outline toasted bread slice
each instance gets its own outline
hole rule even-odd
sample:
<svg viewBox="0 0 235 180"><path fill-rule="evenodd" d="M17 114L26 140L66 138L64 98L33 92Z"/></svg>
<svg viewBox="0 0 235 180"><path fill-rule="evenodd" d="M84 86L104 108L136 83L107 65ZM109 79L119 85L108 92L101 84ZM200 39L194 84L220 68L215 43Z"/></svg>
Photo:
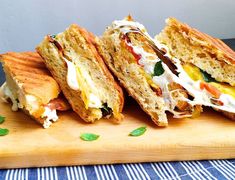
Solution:
<svg viewBox="0 0 235 180"><path fill-rule="evenodd" d="M57 98L60 92L59 86L56 82L51 76L44 63L41 57L35 52L26 52L18 53L14 52L10 52L5 54L0 55L0 59L3 65L3 67L6 77L6 81L2 87L4 94L5 101L10 98L13 104L12 110L16 111L19 108L23 109L24 111L41 124L46 128L50 126L52 122L50 121L56 121L58 118L56 114L56 109L52 109L46 106ZM63 101L57 99L57 105L62 103L67 106Z"/></svg>
<svg viewBox="0 0 235 180"><path fill-rule="evenodd" d="M200 77L200 71L203 72L203 77L205 74L207 79L193 79L198 80L206 81L206 89L210 91L215 93L219 90L223 97L213 99L213 103L215 102L218 107L213 107L214 109L222 112L228 117L235 120L235 52L219 39L212 37L193 28L184 23L181 22L174 18L168 18L166 21L166 26L160 34L155 37L157 41L166 46L168 50L168 55L172 56L180 60L182 64L192 64L188 66L195 66L187 71L189 75L196 77ZM221 110L222 107L227 105L230 110L226 112L225 108ZM195 69L198 71L191 71Z"/></svg>
<svg viewBox="0 0 235 180"><path fill-rule="evenodd" d="M229 83L230 85L235 86L235 52L224 43L220 39L214 38L191 27L186 24L181 22L174 18L168 18L166 21L167 24L163 31L155 37L158 41L166 45L169 49L171 54L175 57L185 62L189 62L195 65L201 69L205 71L218 81L223 82Z"/></svg>
<svg viewBox="0 0 235 180"><path fill-rule="evenodd" d="M110 69L118 79L122 85L128 91L129 95L133 97L139 104L142 109L147 113L158 126L167 126L168 124L167 119L164 108L164 101L161 95L161 90L156 85L154 89L151 85L151 77L145 73L142 67L138 64L136 59L138 55L134 53L131 49L126 46L124 34L121 32L120 27L115 24L116 22L118 23L119 21L114 21L112 25L107 28L102 37L96 39L98 49L103 58ZM135 43L141 43L145 44L146 48L150 50L150 53L154 53L146 42L140 40L141 36L135 36L135 38L133 33L132 42ZM132 17L128 17L122 21L130 21L130 23L134 23L131 18Z"/></svg>
<svg viewBox="0 0 235 180"><path fill-rule="evenodd" d="M55 79L59 84L66 98L67 98L73 109L85 122L93 122L104 117L108 117L112 114L117 122L123 118L122 111L124 101L122 89L118 85L106 67L102 59L98 53L94 45L94 35L77 25L73 24L67 29L65 31L54 36L46 36L42 42L38 45L37 50L44 60L46 65Z"/></svg>
<svg viewBox="0 0 235 180"><path fill-rule="evenodd" d="M152 120L159 126L167 126L168 123L165 111L172 112L174 118L194 117L199 116L202 109L200 105L196 105L191 101L191 97L187 90L183 86L181 80L178 78L177 73L174 69L169 57L166 57L161 45L153 40L143 25L133 20L131 16L129 16L122 20L114 21L106 30L101 38L97 38L97 47L104 58L106 63L129 93L139 104L146 113L151 116Z"/></svg>

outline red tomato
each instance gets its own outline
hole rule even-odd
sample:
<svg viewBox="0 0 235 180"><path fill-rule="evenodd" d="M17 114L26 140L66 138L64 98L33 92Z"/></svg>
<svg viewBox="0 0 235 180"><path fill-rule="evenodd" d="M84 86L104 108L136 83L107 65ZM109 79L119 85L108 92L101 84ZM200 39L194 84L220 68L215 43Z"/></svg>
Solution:
<svg viewBox="0 0 235 180"><path fill-rule="evenodd" d="M218 89L213 86L209 84L204 82L200 82L200 89L203 89L201 90L205 89L216 98L219 99L219 98L221 94L221 93Z"/></svg>

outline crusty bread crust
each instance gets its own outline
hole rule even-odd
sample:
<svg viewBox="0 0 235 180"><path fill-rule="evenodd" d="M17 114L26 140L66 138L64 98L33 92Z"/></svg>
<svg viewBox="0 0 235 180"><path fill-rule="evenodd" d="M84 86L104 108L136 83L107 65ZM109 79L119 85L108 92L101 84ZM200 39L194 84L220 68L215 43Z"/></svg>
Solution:
<svg viewBox="0 0 235 180"><path fill-rule="evenodd" d="M8 52L8 53L0 55L0 59L3 65L3 68L6 75L6 81L7 85L10 89L13 94L15 98L18 98L18 100L23 102L27 95L32 95L37 99L38 107L35 111L31 112L31 105L24 104L23 111L34 119L39 123L43 125L46 118L41 118L41 116L44 111L44 106L48 104L51 100L57 98L60 92L59 87L57 83L52 77L50 73L47 69L42 59L37 52L23 52L19 53L13 52Z"/></svg>
<svg viewBox="0 0 235 180"><path fill-rule="evenodd" d="M158 41L166 45L169 49L171 55L177 58L186 63L190 62L208 73L217 80L221 82L226 82L235 87L235 52L219 39L214 38L191 27L186 24L181 22L174 18L170 18L166 20L167 25L160 34L155 37ZM235 120L235 113L231 113L215 109L216 110L223 113L227 117L231 119Z"/></svg>
<svg viewBox="0 0 235 180"><path fill-rule="evenodd" d="M91 33L80 27L77 25L73 24L65 31L57 35L57 39L67 57L73 60L73 56L69 53L74 51L73 55L78 56L83 58L83 62L87 67L86 71L88 71L92 76L97 77L92 80L102 81L97 88L101 90L101 88L105 87L108 93L106 97L112 102L112 107L114 118L118 121L122 119L123 117L121 113L122 111L124 102L123 93L120 87L117 85L112 76L105 66L103 61L97 52L95 46L93 45L94 37ZM98 108L90 108L86 109L85 104L81 96L81 91L72 89L68 86L66 76L67 78L67 67L65 61L61 55L58 49L54 44L50 42L48 37L45 37L44 39L37 48L38 53L42 56L45 61L46 65L56 80L59 84L66 98L67 98L73 109L84 121L89 122L93 122L98 119L102 118L102 111Z"/></svg>
<svg viewBox="0 0 235 180"><path fill-rule="evenodd" d="M164 110L164 103L163 98L156 95L156 93L152 90L147 81L145 76L141 73L142 69L135 63L130 63L135 61L133 55L127 50L122 48L120 44L119 34L112 34L112 29L108 29L99 40L97 37L96 40L98 45L97 47L105 62L117 78L122 85L126 89L130 96L131 96L138 102L140 106L147 114L151 116L152 120L159 126L167 126L168 124L166 115Z"/></svg>
<svg viewBox="0 0 235 180"><path fill-rule="evenodd" d="M224 115L232 120L235 120L235 113L231 113L223 111L223 113Z"/></svg>
<svg viewBox="0 0 235 180"><path fill-rule="evenodd" d="M12 52L8 52L8 53L0 55L0 59L3 64L4 69L5 73L12 77L14 79L20 84L23 91L27 94L33 95L39 99L42 104L47 104L50 100L55 98L59 95L60 91L59 87L57 83L52 77L49 71L47 70L45 65L42 59L37 52L24 52L20 53Z"/></svg>
<svg viewBox="0 0 235 180"><path fill-rule="evenodd" d="M117 91L118 99L117 104L115 105L117 110L114 111L114 117L121 120L123 117L119 114L122 112L124 104L124 97L122 89L117 83L107 67L106 66L102 57L99 53L97 48L98 42L96 41L96 37L90 32L89 32L83 28L82 28L77 25L71 25L78 30L80 30L80 32L86 40L95 57L95 59L99 64L103 72L103 73L111 84L113 85L115 90Z"/></svg>
<svg viewBox="0 0 235 180"><path fill-rule="evenodd" d="M188 34L188 38L189 38L193 41L197 41L201 45L204 47L210 48L215 54L221 58L221 60L226 62L227 63L235 64L235 52L221 40L217 38L215 38L209 35L189 26L188 24L180 22L180 21L175 18L169 18L167 21L167 25L173 27L177 28L177 29L179 32Z"/></svg>
<svg viewBox="0 0 235 180"><path fill-rule="evenodd" d="M219 39L210 36L197 30L197 29L191 27L186 24L181 22L174 18L170 18L166 20L167 25L160 34L156 36L156 39L162 43L167 45L169 49L171 54L175 57L183 61L192 63L197 66L201 69L212 75L215 79L222 82L226 82L235 87L235 52Z"/></svg>

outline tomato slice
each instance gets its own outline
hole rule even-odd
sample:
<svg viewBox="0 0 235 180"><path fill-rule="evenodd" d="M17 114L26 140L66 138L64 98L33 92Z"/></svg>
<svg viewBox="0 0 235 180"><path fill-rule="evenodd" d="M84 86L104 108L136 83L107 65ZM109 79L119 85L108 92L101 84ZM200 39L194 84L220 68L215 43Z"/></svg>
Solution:
<svg viewBox="0 0 235 180"><path fill-rule="evenodd" d="M137 62L138 66L139 64L140 66L139 61L141 58L142 57L141 54L137 54L134 50L132 46L130 44L131 42L128 36L127 35L123 35L123 39L124 39L127 50L131 53L132 53L132 54L135 58Z"/></svg>
<svg viewBox="0 0 235 180"><path fill-rule="evenodd" d="M213 86L209 84L204 82L200 82L200 88L201 90L205 89L216 98L217 98L218 100L221 95L221 93L218 89Z"/></svg>
<svg viewBox="0 0 235 180"><path fill-rule="evenodd" d="M64 98L56 98L52 100L45 106L47 107L51 109L52 110L56 110L54 109L61 111L65 111L69 109L70 109L70 105L64 100L62 99Z"/></svg>

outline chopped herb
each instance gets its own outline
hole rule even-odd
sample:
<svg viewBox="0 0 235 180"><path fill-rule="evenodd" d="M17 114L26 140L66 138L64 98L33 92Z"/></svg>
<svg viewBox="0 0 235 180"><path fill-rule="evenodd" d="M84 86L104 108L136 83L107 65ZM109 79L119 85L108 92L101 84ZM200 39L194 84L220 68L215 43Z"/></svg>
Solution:
<svg viewBox="0 0 235 180"><path fill-rule="evenodd" d="M203 77L206 82L218 82L212 77L211 76L211 75L207 73L207 72L200 69L201 74L202 72Z"/></svg>
<svg viewBox="0 0 235 180"><path fill-rule="evenodd" d="M0 115L0 124L1 124L5 121L5 117L4 117Z"/></svg>
<svg viewBox="0 0 235 180"><path fill-rule="evenodd" d="M99 135L94 134L90 133L83 133L82 135L81 133L80 139L84 140L85 141L93 141L99 138Z"/></svg>
<svg viewBox="0 0 235 180"><path fill-rule="evenodd" d="M112 109L108 107L107 103L104 103L102 108L101 109L103 117L104 117L111 114L112 113Z"/></svg>
<svg viewBox="0 0 235 180"><path fill-rule="evenodd" d="M56 38L56 35L50 35L51 38Z"/></svg>
<svg viewBox="0 0 235 180"><path fill-rule="evenodd" d="M4 136L8 134L9 132L9 130L8 129L4 129L0 128L0 136Z"/></svg>
<svg viewBox="0 0 235 180"><path fill-rule="evenodd" d="M163 74L164 72L164 70L162 66L162 61L160 61L156 63L154 68L154 72L153 76L159 76Z"/></svg>
<svg viewBox="0 0 235 180"><path fill-rule="evenodd" d="M129 136L138 136L143 135L146 131L147 130L146 126L142 126L144 127L140 127L136 129L131 132L130 132Z"/></svg>

